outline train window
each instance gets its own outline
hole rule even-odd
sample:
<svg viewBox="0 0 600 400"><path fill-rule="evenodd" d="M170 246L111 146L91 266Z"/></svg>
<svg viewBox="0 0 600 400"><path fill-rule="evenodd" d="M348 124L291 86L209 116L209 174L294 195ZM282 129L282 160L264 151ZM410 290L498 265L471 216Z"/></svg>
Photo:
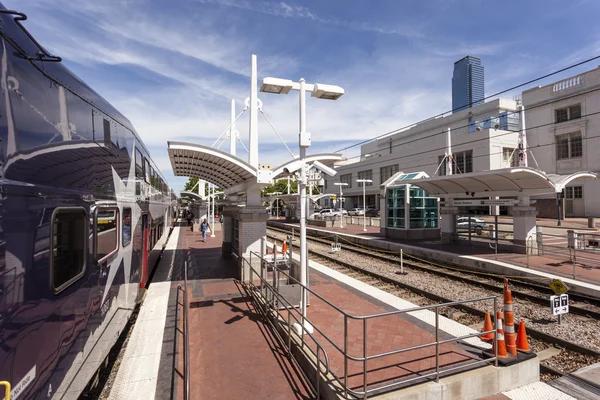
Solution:
<svg viewBox="0 0 600 400"><path fill-rule="evenodd" d="M124 207L123 210L122 234L122 247L128 246L131 241L132 230L131 221L131 214L132 212L130 207Z"/></svg>
<svg viewBox="0 0 600 400"><path fill-rule="evenodd" d="M136 175L136 178L143 178L144 176L144 170L143 157L141 153L137 148L135 151Z"/></svg>
<svg viewBox="0 0 600 400"><path fill-rule="evenodd" d="M111 132L110 121L106 119L103 119L103 120L104 142L107 147L110 147L111 143Z"/></svg>
<svg viewBox="0 0 600 400"><path fill-rule="evenodd" d="M97 227L96 254L96 259L100 261L112 254L118 249L118 236L119 216L119 212L118 208L98 208L96 220Z"/></svg>
<svg viewBox="0 0 600 400"><path fill-rule="evenodd" d="M145 179L147 183L150 183L151 181L150 176L151 178L151 172L150 165L147 159L146 158L144 159L145 163Z"/></svg>
<svg viewBox="0 0 600 400"><path fill-rule="evenodd" d="M55 211L52 221L51 235L52 239L51 274L51 285L55 293L58 293L81 277L84 273L87 253L87 239L86 241L88 227L86 211L82 208L63 208Z"/></svg>

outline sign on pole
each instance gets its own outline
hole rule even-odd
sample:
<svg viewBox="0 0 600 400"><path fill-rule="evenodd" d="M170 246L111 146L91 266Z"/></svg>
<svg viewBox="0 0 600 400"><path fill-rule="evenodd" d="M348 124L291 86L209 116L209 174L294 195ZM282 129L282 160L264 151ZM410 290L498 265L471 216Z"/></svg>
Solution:
<svg viewBox="0 0 600 400"><path fill-rule="evenodd" d="M558 279L552 279L551 283L549 285L550 288L554 291L556 295L561 295L569 290L569 287L560 280Z"/></svg>
<svg viewBox="0 0 600 400"><path fill-rule="evenodd" d="M569 303L567 294L562 294L558 296L551 296L550 301L551 299L551 305L553 316L569 313Z"/></svg>

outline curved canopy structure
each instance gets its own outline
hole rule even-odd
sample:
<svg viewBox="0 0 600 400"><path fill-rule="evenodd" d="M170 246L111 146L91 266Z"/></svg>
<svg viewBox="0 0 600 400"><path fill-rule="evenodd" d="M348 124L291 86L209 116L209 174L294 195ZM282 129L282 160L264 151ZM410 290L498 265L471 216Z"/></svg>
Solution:
<svg viewBox="0 0 600 400"><path fill-rule="evenodd" d="M175 176L184 176L195 177L217 185L227 191L228 188L238 187L248 181L255 181L259 173L257 169L239 158L223 151L207 146L184 142L168 142L168 150L170 159Z"/></svg>
<svg viewBox="0 0 600 400"><path fill-rule="evenodd" d="M445 176L440 176L413 180L409 183L420 187L432 195L439 197L465 195L501 193L505 194L510 193L528 195L556 193L560 193L567 184L576 179L597 179L597 174L590 172L580 172L566 176L556 175L548 175L542 171L526 167L510 168Z"/></svg>
<svg viewBox="0 0 600 400"><path fill-rule="evenodd" d="M203 201L204 199L200 194L189 191L181 191L180 194L181 198L184 198L195 201Z"/></svg>
<svg viewBox="0 0 600 400"><path fill-rule="evenodd" d="M344 160L344 157L342 155L335 153L322 153L318 154L307 155L305 158L305 163L310 164L316 161L318 161L326 165L331 167L334 162ZM277 167L273 171L273 178L275 179L286 174L283 169L287 169L292 173L298 170L300 167L301 162L297 156L295 158Z"/></svg>

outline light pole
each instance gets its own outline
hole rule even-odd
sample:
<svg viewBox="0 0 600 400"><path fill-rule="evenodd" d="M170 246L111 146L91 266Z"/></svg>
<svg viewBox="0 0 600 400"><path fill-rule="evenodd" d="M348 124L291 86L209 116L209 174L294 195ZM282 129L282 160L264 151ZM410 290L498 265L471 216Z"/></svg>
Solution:
<svg viewBox="0 0 600 400"><path fill-rule="evenodd" d="M271 196L275 195L276 197L275 201L276 203L276 211L277 219L279 219L279 214L278 209L279 201L277 196L281 195L283 193L281 192L274 192L270 194Z"/></svg>
<svg viewBox="0 0 600 400"><path fill-rule="evenodd" d="M341 215L340 220L340 228L343 228L343 192L342 190L343 186L347 186L349 184L347 183L337 182L333 184L340 187L340 211Z"/></svg>
<svg viewBox="0 0 600 400"><path fill-rule="evenodd" d="M362 183L363 191L363 231L367 232L366 225L366 183L372 183L372 179L359 179L355 182Z"/></svg>
<svg viewBox="0 0 600 400"><path fill-rule="evenodd" d="M277 94L286 94L293 90L299 91L299 144L300 150L299 158L301 162L299 187L300 201L300 284L308 288L308 250L306 236L306 186L307 182L306 159L306 150L311 144L311 134L306 131L306 112L305 108L306 94L307 90L312 92L311 96L318 98L332 100L337 100L345 93L341 87L321 84L309 84L302 78L297 83L290 80L268 77L263 79L261 87L261 92ZM312 334L313 329L306 319L306 311L307 295L306 290L302 290L301 308L303 319L302 327ZM303 328L299 331L303 334Z"/></svg>
<svg viewBox="0 0 600 400"><path fill-rule="evenodd" d="M215 199L214 188L215 190L214 184L211 184L212 192L212 196L211 194L212 200L211 218L212 222L211 237L215 237L215 232L214 234L215 229L214 224L214 213Z"/></svg>

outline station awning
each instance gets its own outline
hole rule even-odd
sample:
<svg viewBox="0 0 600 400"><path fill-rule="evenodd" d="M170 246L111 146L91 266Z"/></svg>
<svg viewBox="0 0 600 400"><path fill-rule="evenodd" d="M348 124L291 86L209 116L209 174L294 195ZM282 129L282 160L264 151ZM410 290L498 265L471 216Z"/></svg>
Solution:
<svg viewBox="0 0 600 400"><path fill-rule="evenodd" d="M318 154L313 154L305 156L305 163L310 164L317 161L331 168L335 162L341 161L345 159L343 156L337 153L320 153ZM286 170L290 172L296 172L299 168L300 162L299 157L296 157L291 160L277 167L273 171L273 178L276 179L283 176L287 175Z"/></svg>
<svg viewBox="0 0 600 400"><path fill-rule="evenodd" d="M200 194L188 191L181 191L180 193L180 197L183 198L194 201L202 201L204 200L202 196Z"/></svg>
<svg viewBox="0 0 600 400"><path fill-rule="evenodd" d="M567 184L574 180L597 179L597 174L584 171L568 175L549 175L536 169L525 167L515 167L510 168L445 176L441 176L411 180L411 184L421 187L431 195L442 197L448 196L485 196L493 194L498 195L532 195L554 193L560 193Z"/></svg>
<svg viewBox="0 0 600 400"><path fill-rule="evenodd" d="M175 176L181 176L196 177L216 185L221 188L227 193L234 191L244 191L247 183L255 183L264 180L267 185L271 182L271 171L260 171L243 160L226 152L202 145L184 142L168 142L168 152Z"/></svg>

